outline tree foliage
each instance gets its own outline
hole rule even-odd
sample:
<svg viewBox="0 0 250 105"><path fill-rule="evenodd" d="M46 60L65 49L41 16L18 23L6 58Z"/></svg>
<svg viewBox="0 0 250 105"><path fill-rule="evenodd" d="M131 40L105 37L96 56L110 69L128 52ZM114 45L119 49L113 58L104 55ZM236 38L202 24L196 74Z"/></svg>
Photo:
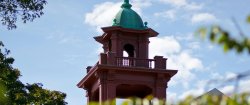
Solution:
<svg viewBox="0 0 250 105"><path fill-rule="evenodd" d="M0 13L1 21L3 25L7 26L8 29L13 29L17 27L16 25L16 21L17 21L20 17L25 24L27 21L32 21L36 18L38 18L42 15L44 14L42 10L43 10L46 3L47 3L46 0L0 0Z"/></svg>
<svg viewBox="0 0 250 105"><path fill-rule="evenodd" d="M43 89L42 84L40 83L28 84L24 84L18 79L21 75L20 71L18 69L11 67L14 62L14 58L8 56L10 52L10 51L4 48L4 44L0 41L0 105L64 105L68 103L64 101L66 97L66 94L59 91L52 91L47 89ZM46 3L47 3L46 0L0 0L0 16L2 24L2 25L7 26L7 29L13 29L17 28L16 22L17 22L20 18L24 24L28 21L32 21L36 18L38 18L42 15L44 14L42 10L43 10Z"/></svg>
<svg viewBox="0 0 250 105"><path fill-rule="evenodd" d="M208 37L211 42L219 45L223 47L224 51L227 52L231 50L238 52L236 53L241 53L245 51L247 51L250 55L250 38L246 36L241 33L240 34L238 38L232 37L232 36L229 32L224 30L219 26L211 26L213 27L209 28L204 27L199 29L197 33L197 34L203 38L204 38ZM250 23L250 15L247 19L247 22Z"/></svg>
<svg viewBox="0 0 250 105"><path fill-rule="evenodd" d="M250 16L248 16L247 21L249 24L250 22Z"/></svg>
<svg viewBox="0 0 250 105"><path fill-rule="evenodd" d="M9 50L5 49L3 44L4 43L0 42L0 100L0 104L7 105L25 105L29 104L30 105L61 105L68 104L63 100L66 98L66 94L58 91L53 91L45 89L42 88L42 84L40 83L28 84L24 84L18 79L20 78L21 74L19 70L12 67L13 61L14 63L14 58L8 56L10 52Z"/></svg>
<svg viewBox="0 0 250 105"><path fill-rule="evenodd" d="M206 95L198 99L191 96L190 96L183 100L177 103L179 104L176 105L248 105L250 104L249 97L250 99L250 94L248 93L241 93L243 94L235 95L231 98L226 96L212 96Z"/></svg>
<svg viewBox="0 0 250 105"><path fill-rule="evenodd" d="M243 94L235 95L231 98L226 96L216 96L206 95L202 97L198 98L191 96L186 97L186 98L175 103L167 102L167 104L166 103L165 101L154 98L151 98L151 95L150 98L147 97L143 99L139 98L130 98L122 102L120 105L246 105L250 105L250 99L249 101L250 95L249 93L241 93ZM115 102L115 100L111 101L107 101L101 104L104 105L117 105ZM99 102L91 102L90 105L99 105Z"/></svg>
<svg viewBox="0 0 250 105"><path fill-rule="evenodd" d="M6 91L6 89L5 85L4 85L2 80L0 80L0 105L4 105L2 104L7 103L8 97L7 97L4 95Z"/></svg>

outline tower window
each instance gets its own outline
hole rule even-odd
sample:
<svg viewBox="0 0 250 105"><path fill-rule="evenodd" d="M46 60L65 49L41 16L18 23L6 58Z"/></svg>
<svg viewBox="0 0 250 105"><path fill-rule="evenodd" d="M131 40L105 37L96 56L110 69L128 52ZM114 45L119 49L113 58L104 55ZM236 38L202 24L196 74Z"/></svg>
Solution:
<svg viewBox="0 0 250 105"><path fill-rule="evenodd" d="M129 44L124 45L124 49L123 47L124 51L123 56L126 56L127 54L127 57L135 57L134 50L135 50L133 45ZM125 54L125 52L126 52L126 53Z"/></svg>

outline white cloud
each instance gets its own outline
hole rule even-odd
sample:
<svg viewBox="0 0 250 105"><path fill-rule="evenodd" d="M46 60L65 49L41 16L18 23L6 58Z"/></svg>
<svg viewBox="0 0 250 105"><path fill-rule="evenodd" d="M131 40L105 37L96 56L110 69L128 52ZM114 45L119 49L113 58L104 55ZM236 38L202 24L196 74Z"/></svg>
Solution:
<svg viewBox="0 0 250 105"><path fill-rule="evenodd" d="M187 33L189 34L184 34L176 35L176 38L180 41L190 41L194 40L194 36L193 33Z"/></svg>
<svg viewBox="0 0 250 105"><path fill-rule="evenodd" d="M216 62L209 62L211 63L207 66L206 66L204 70L207 71L212 71L216 69L214 68L218 66L218 63ZM214 73L213 71L212 73ZM212 76L211 78L213 78Z"/></svg>
<svg viewBox="0 0 250 105"><path fill-rule="evenodd" d="M86 14L85 17L85 23L86 23L92 26L96 27L99 33L101 31L100 28L106 26L111 26L112 24L113 19L120 9L119 9L121 5L121 2L116 3L110 2L105 2L101 4L99 4L94 6L94 8L92 12Z"/></svg>
<svg viewBox="0 0 250 105"><path fill-rule="evenodd" d="M179 58L179 64L184 64L180 66L184 66L182 67L188 70L197 69L202 69L203 67L201 60L190 55L190 54L184 52L180 54L178 58Z"/></svg>
<svg viewBox="0 0 250 105"><path fill-rule="evenodd" d="M232 94L233 90L234 90L234 86L233 85L230 85L226 86L220 89L222 93L229 95Z"/></svg>
<svg viewBox="0 0 250 105"><path fill-rule="evenodd" d="M194 14L191 19L191 22L194 23L205 23L216 22L217 20L216 16L212 15L214 14L208 13L196 13L198 14Z"/></svg>
<svg viewBox="0 0 250 105"><path fill-rule="evenodd" d="M196 49L200 49L201 48L200 44L201 46L200 42L196 41L197 42L190 42L188 45L189 48L193 50Z"/></svg>
<svg viewBox="0 0 250 105"><path fill-rule="evenodd" d="M168 103L175 103L177 100L177 93L169 92L167 92L167 97Z"/></svg>
<svg viewBox="0 0 250 105"><path fill-rule="evenodd" d="M149 46L150 59L151 58L152 58L156 55L168 55L173 54L179 52L180 52L181 48L180 44L179 43L175 38L171 36L170 37L168 36L164 36L166 37L158 38L160 37L151 38L150 41L151 42Z"/></svg>
<svg viewBox="0 0 250 105"><path fill-rule="evenodd" d="M143 8L148 7L152 5L152 0L132 0L135 2L130 3L133 5L133 9L137 8L140 7L138 8Z"/></svg>
<svg viewBox="0 0 250 105"><path fill-rule="evenodd" d="M168 68L173 69L177 69L179 70L177 74L174 76L173 80L170 81L170 85L173 85L181 83L184 87L185 88L189 88L189 82L195 79L196 77L195 73L193 72L196 70L201 70L203 67L202 61L199 59L194 57L190 54L186 52L179 52L178 54L174 54L166 57L170 58L168 60ZM184 81L186 82L181 82Z"/></svg>
<svg viewBox="0 0 250 105"><path fill-rule="evenodd" d="M198 12L202 11L202 10L204 6L204 4L200 3L193 2L186 0L157 0L160 1L162 3L168 4L168 5L172 6L171 9L166 10L162 12L156 12L154 15L154 16L159 17L159 16L165 18L173 20L177 20L181 19L184 20L188 20L188 22L190 22L192 18L192 16Z"/></svg>
<svg viewBox="0 0 250 105"><path fill-rule="evenodd" d="M239 86L239 90L237 91L242 92L250 92L250 87L249 89L250 83L250 79L246 80L244 80L240 81Z"/></svg>
<svg viewBox="0 0 250 105"><path fill-rule="evenodd" d="M199 83L198 81L195 89L193 89L189 90L183 93L179 96L179 99L183 99L188 96L190 95L194 96L198 96L203 94L207 91L210 91L208 90L204 91L207 82L205 81L199 81ZM219 88L220 91L225 94L229 96L233 95L234 93L235 88L236 88L234 84L235 84L235 81L231 81L231 85L226 85L222 87ZM238 92L241 93L246 92L250 92L250 87L249 89L250 83L250 79L245 79L247 80L241 80L239 81ZM225 78L230 78L234 77L235 74L233 73L226 73ZM222 76L218 73L215 73L215 77L217 77L217 75L220 75L220 77ZM208 88L211 89L213 88Z"/></svg>
<svg viewBox="0 0 250 105"><path fill-rule="evenodd" d="M155 13L154 16L159 17L163 17L171 20L175 20L176 16L176 10L172 9L173 10L169 10L162 12Z"/></svg>
<svg viewBox="0 0 250 105"><path fill-rule="evenodd" d="M238 59L237 63L242 64L250 62L249 61L249 59L244 57L243 58L239 58L239 61Z"/></svg>
<svg viewBox="0 0 250 105"><path fill-rule="evenodd" d="M250 79L245 79L247 80L239 80L238 82L239 84L237 88L237 92L241 93L244 92L250 92L250 87L249 89L250 83ZM222 88L222 93L223 91L226 95L227 94L231 95L234 91L236 87L235 88L236 85L226 85L226 86ZM236 81L232 81L233 84L235 84Z"/></svg>
<svg viewBox="0 0 250 105"><path fill-rule="evenodd" d="M159 0L162 2L170 4L174 6L178 6L178 7L187 5L187 1L185 0Z"/></svg>
<svg viewBox="0 0 250 105"><path fill-rule="evenodd" d="M227 72L225 78L225 79L229 79L236 78L237 74L232 72Z"/></svg>
<svg viewBox="0 0 250 105"><path fill-rule="evenodd" d="M211 76L211 78L214 78L214 81L212 81L209 83L210 87L208 88L215 87L219 87L220 90L224 93L228 95L233 95L234 91L236 87L235 88L236 84L236 80L237 80L236 78L237 74L232 72L227 72L223 74L218 73L214 72L213 72ZM248 78L244 79L238 80L238 85L237 90L239 93L244 92L250 92L250 87L249 89L250 83L250 79Z"/></svg>
<svg viewBox="0 0 250 105"><path fill-rule="evenodd" d="M180 8L188 10L199 10L203 8L203 4L198 4L194 2L189 2L186 0L158 0L161 2L169 4L175 7L176 8Z"/></svg>
<svg viewBox="0 0 250 105"><path fill-rule="evenodd" d="M70 44L79 45L80 42L82 42L82 39L77 36L76 33L72 32L67 33L63 33L61 30L57 30L49 34L46 38L46 39L50 40L54 40L58 42L60 44Z"/></svg>
<svg viewBox="0 0 250 105"><path fill-rule="evenodd" d="M215 49L213 48L216 46L213 45L209 45L207 46L209 50Z"/></svg>
<svg viewBox="0 0 250 105"><path fill-rule="evenodd" d="M198 4L193 2L188 4L184 7L184 8L188 10L193 10L191 11L196 10L201 10L203 8L203 4Z"/></svg>
<svg viewBox="0 0 250 105"><path fill-rule="evenodd" d="M170 81L170 84L173 85L180 83L186 88L189 86L188 81L190 81L196 77L194 73L193 72L194 70L198 70L203 69L203 65L202 61L198 58L192 56L189 52L184 51L180 50L182 49L180 44L175 37L171 36L164 36L166 37L156 38L151 38L150 41L149 50L150 58L151 58L156 55L160 55L168 58L167 65L168 68L173 69L177 69L179 70L176 76L174 76L174 79ZM182 81L187 81L185 82L180 82Z"/></svg>
<svg viewBox="0 0 250 105"><path fill-rule="evenodd" d="M211 78L220 79L222 79L223 78L220 73L216 72L212 72L211 74Z"/></svg>
<svg viewBox="0 0 250 105"><path fill-rule="evenodd" d="M225 74L221 74L216 72L212 72L211 75L212 79L213 77L215 81L216 80L223 82L224 81L228 81L230 78L230 80L234 80L236 77L238 75L232 72L226 72ZM215 67L217 64L218 63L216 63L211 65Z"/></svg>
<svg viewBox="0 0 250 105"><path fill-rule="evenodd" d="M88 13L86 13L85 18L85 23L86 23L96 28L97 32L101 33L102 32L100 28L102 27L111 26L113 22L113 20L115 16L119 11L121 7L122 3L123 2L106 2L99 4L95 5L92 11ZM141 8L143 8L147 7L151 5L151 0L136 0L131 3L133 5L132 9L142 16Z"/></svg>
<svg viewBox="0 0 250 105"><path fill-rule="evenodd" d="M192 89L185 92L179 96L179 99L184 99L188 96L192 96L196 97L201 95L205 92L204 89L200 88L198 89Z"/></svg>

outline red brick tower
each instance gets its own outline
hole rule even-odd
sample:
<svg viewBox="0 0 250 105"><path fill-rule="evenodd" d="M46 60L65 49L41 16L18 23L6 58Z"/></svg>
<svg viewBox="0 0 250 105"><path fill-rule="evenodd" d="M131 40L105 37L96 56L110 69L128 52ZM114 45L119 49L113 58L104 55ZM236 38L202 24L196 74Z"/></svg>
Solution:
<svg viewBox="0 0 250 105"><path fill-rule="evenodd" d="M167 89L169 80L177 73L177 70L171 70L167 69L166 64L167 59L162 56L155 56L154 59L148 59L148 53L149 37L155 37L159 34L152 29L147 27L147 22L143 23L141 18L136 12L131 9L132 5L129 4L129 0L125 0L119 12L115 17L113 25L109 27L102 28L105 34L93 38L97 41L103 45L104 53L100 53L99 60L94 66L87 67L87 75L79 82L77 86L86 90L87 94L88 102L93 101L99 101L100 103L105 101L110 100L117 98L125 98L133 96L143 98L149 95L151 95L159 99L166 100L166 89ZM128 55L125 57L125 53Z"/></svg>

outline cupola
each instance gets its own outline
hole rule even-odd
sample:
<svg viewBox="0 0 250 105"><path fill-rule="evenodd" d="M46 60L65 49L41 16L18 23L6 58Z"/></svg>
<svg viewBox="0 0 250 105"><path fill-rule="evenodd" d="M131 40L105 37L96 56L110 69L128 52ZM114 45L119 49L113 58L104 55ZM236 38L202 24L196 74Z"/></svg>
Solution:
<svg viewBox="0 0 250 105"><path fill-rule="evenodd" d="M121 7L121 10L116 14L113 24L113 26L119 26L123 28L126 28L138 30L142 30L147 29L147 22L145 22L145 25L143 22L141 18L135 11L131 9L132 5L129 2L129 0L124 0L124 2Z"/></svg>

